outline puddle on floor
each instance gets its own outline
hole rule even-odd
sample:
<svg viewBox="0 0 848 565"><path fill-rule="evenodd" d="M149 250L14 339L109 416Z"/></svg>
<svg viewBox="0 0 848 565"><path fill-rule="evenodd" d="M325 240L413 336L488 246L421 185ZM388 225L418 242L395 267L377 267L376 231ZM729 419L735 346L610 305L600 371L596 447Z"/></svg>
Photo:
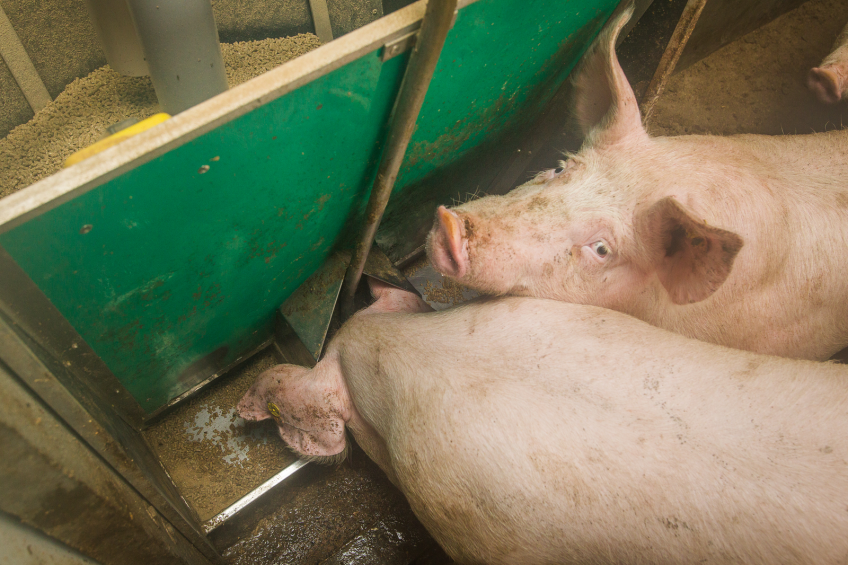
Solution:
<svg viewBox="0 0 848 565"><path fill-rule="evenodd" d="M247 422L238 416L235 406L260 373L278 363L270 347L251 358L177 408L145 431L145 436L156 451L182 494L195 509L202 521L209 519L258 486L273 475L296 460L295 456L286 448L278 435L273 421Z"/></svg>

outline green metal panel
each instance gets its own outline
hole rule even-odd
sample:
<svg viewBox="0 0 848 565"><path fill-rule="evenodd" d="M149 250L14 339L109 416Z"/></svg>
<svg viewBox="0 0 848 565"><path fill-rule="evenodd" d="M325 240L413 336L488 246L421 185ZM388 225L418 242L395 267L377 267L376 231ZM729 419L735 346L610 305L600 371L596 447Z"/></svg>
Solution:
<svg viewBox="0 0 848 565"><path fill-rule="evenodd" d="M0 235L1 244L108 365L146 411L152 412L271 336L275 308L341 244L361 214L374 175L385 126L408 57L400 56L383 63L375 51ZM397 203L414 197L421 180L509 128L534 116L569 72L618 1L482 0L463 9L449 37L429 91L396 189Z"/></svg>
<svg viewBox="0 0 848 565"><path fill-rule="evenodd" d="M275 308L326 259L353 209L368 195L381 138L406 59L402 56L383 64L374 52L182 146L0 236L0 242L101 357L147 411L152 411L209 376L204 369L223 365L261 344L272 333Z"/></svg>
<svg viewBox="0 0 848 565"><path fill-rule="evenodd" d="M463 9L446 41L394 191L400 191L459 158L488 139L497 136L521 121L537 115L572 69L617 4L619 0L584 0L560 1L482 0Z"/></svg>

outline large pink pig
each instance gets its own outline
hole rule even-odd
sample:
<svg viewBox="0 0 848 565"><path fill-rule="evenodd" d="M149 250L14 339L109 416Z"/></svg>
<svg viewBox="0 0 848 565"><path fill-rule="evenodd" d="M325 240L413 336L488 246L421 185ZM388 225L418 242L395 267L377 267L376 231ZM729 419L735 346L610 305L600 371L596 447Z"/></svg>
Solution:
<svg viewBox="0 0 848 565"><path fill-rule="evenodd" d="M833 104L843 99L848 91L848 25L847 24L837 39L830 54L825 57L820 66L810 70L808 77L808 86L821 101Z"/></svg>
<svg viewBox="0 0 848 565"><path fill-rule="evenodd" d="M516 564L584 563L655 564L844 564L848 553L848 366L765 356L692 340L615 312L591 306L520 297L489 299L436 313L378 313L396 292L378 288L380 301L352 318L329 344L326 355L313 370L284 364L263 373L238 406L243 418L274 418L283 439L299 454L317 459L342 457L347 447L346 427L407 497L416 515L452 558L461 563ZM393 309L421 311L416 299L400 300Z"/></svg>
<svg viewBox="0 0 848 565"><path fill-rule="evenodd" d="M586 136L583 147L554 170L546 171L504 196L488 196L448 210L441 206L428 241L428 253L434 268L465 285L487 293L531 296L596 305L623 311L658 326L706 341L775 355L824 360L848 344L848 130L799 136L708 136L650 137L643 127L636 101L614 53L614 40L630 14L624 13L600 36L576 78L576 114Z"/></svg>

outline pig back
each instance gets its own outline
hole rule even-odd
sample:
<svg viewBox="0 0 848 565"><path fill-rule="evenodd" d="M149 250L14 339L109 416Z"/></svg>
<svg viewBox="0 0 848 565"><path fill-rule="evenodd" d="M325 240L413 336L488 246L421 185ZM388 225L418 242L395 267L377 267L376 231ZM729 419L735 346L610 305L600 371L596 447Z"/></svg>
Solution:
<svg viewBox="0 0 848 565"><path fill-rule="evenodd" d="M512 298L493 300L435 314L369 316L348 328L356 334L340 338L345 376L356 407L385 440L394 475L417 515L446 550L460 562L521 563L603 561L673 563L698 561L769 563L792 562L787 555L817 555L822 563L848 551L843 534L848 525L848 470L845 463L846 368L770 358L693 341L604 309L542 300Z"/></svg>

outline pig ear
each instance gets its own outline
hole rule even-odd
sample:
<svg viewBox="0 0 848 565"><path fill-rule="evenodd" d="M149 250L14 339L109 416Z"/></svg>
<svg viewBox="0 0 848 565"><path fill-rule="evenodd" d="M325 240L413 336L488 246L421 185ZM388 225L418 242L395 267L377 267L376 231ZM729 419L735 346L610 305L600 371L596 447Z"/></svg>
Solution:
<svg viewBox="0 0 848 565"><path fill-rule="evenodd" d="M268 412L265 400L257 392L255 384L245 395L240 401L237 408L240 417L246 420L258 421L271 418L271 414Z"/></svg>
<svg viewBox="0 0 848 565"><path fill-rule="evenodd" d="M730 274L735 257L744 244L742 238L733 232L710 226L694 217L691 213L672 197L667 197L658 201L638 219L638 235L650 248L653 265L661 282L675 304L688 304L703 300L717 290Z"/></svg>
<svg viewBox="0 0 848 565"><path fill-rule="evenodd" d="M616 40L621 30L633 15L633 3L612 18L584 57L574 80L575 94L575 112L582 131L590 144L614 144L630 136L648 137L641 123L641 117L634 93L618 61L615 51Z"/></svg>
<svg viewBox="0 0 848 565"><path fill-rule="evenodd" d="M268 408L267 401L272 397L275 390L279 385L281 378L281 371L285 371L287 365L277 365L261 373L253 384L238 403L237 409L239 414L243 419L257 421L268 419L273 417Z"/></svg>

